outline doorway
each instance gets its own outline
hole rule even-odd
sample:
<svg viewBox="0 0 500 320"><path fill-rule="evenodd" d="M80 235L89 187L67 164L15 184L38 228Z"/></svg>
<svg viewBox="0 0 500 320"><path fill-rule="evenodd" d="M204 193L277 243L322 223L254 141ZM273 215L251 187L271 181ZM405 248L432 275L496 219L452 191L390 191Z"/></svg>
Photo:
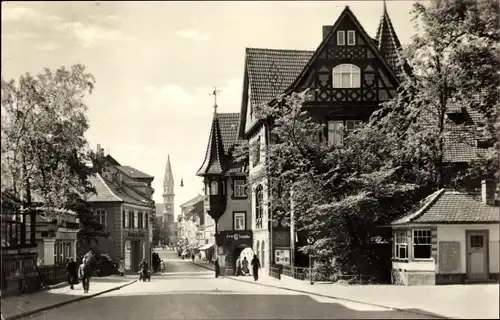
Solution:
<svg viewBox="0 0 500 320"><path fill-rule="evenodd" d="M141 256L141 242L139 241L131 241L131 263L132 261L131 269L132 271L137 272L139 271L139 265L142 259Z"/></svg>
<svg viewBox="0 0 500 320"><path fill-rule="evenodd" d="M246 245L240 245L235 249L234 254L233 270L236 270L236 261L239 256L241 264L243 261L245 257L248 262L248 267L251 275L252 271L252 269L250 264L253 258L254 253L251 247L250 247Z"/></svg>
<svg viewBox="0 0 500 320"><path fill-rule="evenodd" d="M488 250L489 234L487 230L467 230L466 233L467 247L466 251L467 271L467 279L479 281L488 279Z"/></svg>

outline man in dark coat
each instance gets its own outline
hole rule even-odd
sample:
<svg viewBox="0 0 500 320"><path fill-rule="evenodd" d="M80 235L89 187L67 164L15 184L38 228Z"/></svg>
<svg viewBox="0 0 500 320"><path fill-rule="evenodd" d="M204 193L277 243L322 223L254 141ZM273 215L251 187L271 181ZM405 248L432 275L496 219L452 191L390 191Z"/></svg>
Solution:
<svg viewBox="0 0 500 320"><path fill-rule="evenodd" d="M71 289L74 289L74 284L77 284L78 280L78 265L74 260L72 257L69 260L69 261L66 266L66 269L68 273L68 282L70 286Z"/></svg>
<svg viewBox="0 0 500 320"><path fill-rule="evenodd" d="M215 278L218 278L220 274L220 267L218 257L215 261Z"/></svg>
<svg viewBox="0 0 500 320"><path fill-rule="evenodd" d="M258 279L258 272L261 267L259 259L258 260L257 255L254 255L254 256L251 262L252 268L253 273L254 281L257 281Z"/></svg>

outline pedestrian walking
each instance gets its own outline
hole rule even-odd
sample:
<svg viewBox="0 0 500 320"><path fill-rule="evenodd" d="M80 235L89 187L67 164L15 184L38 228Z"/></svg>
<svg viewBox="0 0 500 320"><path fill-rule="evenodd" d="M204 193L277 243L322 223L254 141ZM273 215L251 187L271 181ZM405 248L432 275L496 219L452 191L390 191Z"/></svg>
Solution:
<svg viewBox="0 0 500 320"><path fill-rule="evenodd" d="M166 272L166 264L165 260L162 259L161 262L161 271L162 273Z"/></svg>
<svg viewBox="0 0 500 320"><path fill-rule="evenodd" d="M92 276L92 271L89 259L88 258L84 258L82 263L79 268L79 277L81 278L82 282L82 286L84 290L84 293L88 293L89 289L91 274Z"/></svg>
<svg viewBox="0 0 500 320"><path fill-rule="evenodd" d="M257 281L258 279L258 272L261 267L259 259L258 260L257 255L254 254L254 256L251 262L252 268L253 273L254 281Z"/></svg>
<svg viewBox="0 0 500 320"><path fill-rule="evenodd" d="M218 278L220 274L220 268L218 258L215 261L215 278Z"/></svg>
<svg viewBox="0 0 500 320"><path fill-rule="evenodd" d="M118 270L121 276L124 276L125 270L125 264L124 259L122 256L119 262L119 266Z"/></svg>
<svg viewBox="0 0 500 320"><path fill-rule="evenodd" d="M77 284L78 280L78 265L74 260L71 256L66 266L66 270L68 273L68 282L70 286L70 289L74 289L74 284Z"/></svg>
<svg viewBox="0 0 500 320"><path fill-rule="evenodd" d="M236 265L235 276L237 276L241 275L241 257L238 257L236 261Z"/></svg>

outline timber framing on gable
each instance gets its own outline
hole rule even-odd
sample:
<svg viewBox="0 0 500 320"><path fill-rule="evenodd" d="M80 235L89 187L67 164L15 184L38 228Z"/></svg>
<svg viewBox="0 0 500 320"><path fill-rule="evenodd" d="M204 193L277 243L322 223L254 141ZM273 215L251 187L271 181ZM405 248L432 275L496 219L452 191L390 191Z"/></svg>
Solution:
<svg viewBox="0 0 500 320"><path fill-rule="evenodd" d="M285 91L286 95L300 88L309 75L313 68L315 62L325 50L328 44L332 42L337 31L346 18L351 20L359 35L364 42L364 44L370 48L370 54L373 54L382 65L383 71L389 75L389 80L396 88L399 84L399 80L394 71L385 60L382 56L372 40L368 35L348 6L346 6L344 10L328 33L318 47L294 82Z"/></svg>

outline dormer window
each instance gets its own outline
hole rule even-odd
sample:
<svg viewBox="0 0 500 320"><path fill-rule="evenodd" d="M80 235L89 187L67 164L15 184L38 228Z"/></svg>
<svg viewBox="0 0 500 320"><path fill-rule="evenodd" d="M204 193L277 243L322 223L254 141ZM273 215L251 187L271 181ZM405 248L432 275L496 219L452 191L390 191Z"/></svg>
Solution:
<svg viewBox="0 0 500 320"><path fill-rule="evenodd" d="M345 31L337 31L337 45L343 46L344 44L345 46Z"/></svg>
<svg viewBox="0 0 500 320"><path fill-rule="evenodd" d="M218 195L218 185L217 181L212 181L210 185L210 195Z"/></svg>
<svg viewBox="0 0 500 320"><path fill-rule="evenodd" d="M360 68L354 65L350 64L342 64L333 68L333 88L360 88Z"/></svg>
<svg viewBox="0 0 500 320"><path fill-rule="evenodd" d="M348 30L347 33L347 45L351 46L354 45L355 45L355 31L353 30Z"/></svg>

